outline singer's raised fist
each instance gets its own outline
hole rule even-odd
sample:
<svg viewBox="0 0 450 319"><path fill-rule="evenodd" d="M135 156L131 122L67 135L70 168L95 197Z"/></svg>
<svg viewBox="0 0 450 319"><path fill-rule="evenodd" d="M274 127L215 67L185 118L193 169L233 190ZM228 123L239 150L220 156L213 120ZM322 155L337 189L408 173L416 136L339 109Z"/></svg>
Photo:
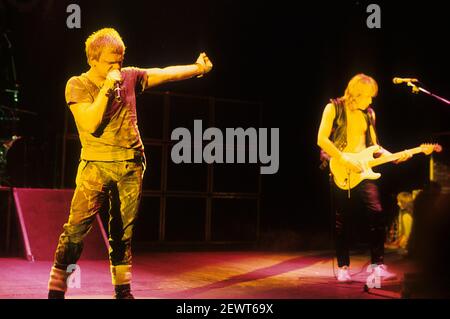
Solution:
<svg viewBox="0 0 450 319"><path fill-rule="evenodd" d="M201 52L196 61L196 64L200 65L202 69L201 71L203 75L207 73L210 72L213 66L212 62L210 60L206 54L207 53Z"/></svg>

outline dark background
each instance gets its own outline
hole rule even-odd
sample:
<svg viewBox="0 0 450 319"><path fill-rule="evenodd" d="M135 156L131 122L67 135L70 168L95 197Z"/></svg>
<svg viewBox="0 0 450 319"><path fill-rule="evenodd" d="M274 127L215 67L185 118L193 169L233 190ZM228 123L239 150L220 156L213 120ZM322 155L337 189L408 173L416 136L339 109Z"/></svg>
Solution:
<svg viewBox="0 0 450 319"><path fill-rule="evenodd" d="M366 7L370 2L356 1L323 2L257 1L104 1L0 0L2 88L13 88L9 67L10 55L14 55L21 98L16 106L9 95L1 92L1 104L34 112L38 115L22 114L15 127L9 123L2 123L2 135L18 134L24 137L10 152L8 166L13 185L31 187L58 187L60 151L65 111L64 89L67 79L88 69L84 49L84 40L94 31L107 26L115 27L122 36L127 47L124 65L151 67L193 63L200 51L206 51L214 64L214 70L204 78L163 85L157 90L259 102L264 106L263 127L280 127L280 168L278 174L262 177L261 229L263 237L310 246L321 241L329 229L329 202L327 172L319 170L319 149L316 145L316 135L323 108L330 98L342 95L349 79L360 72L373 76L381 87L373 105L377 115L377 128L381 144L392 152L414 147L425 142L447 143L444 133L449 131L449 106L424 94L414 95L406 85L392 85L392 77L418 77L427 88L449 99L448 11L442 2L428 1L420 5L407 1L377 2L381 7L381 29L369 29L366 25ZM407 163L380 167L383 202L387 210L395 211L395 193L423 187L428 177L428 158L419 155ZM81 6L81 29L68 29L66 25L66 6L75 2ZM445 148L440 160L448 162ZM5 34L14 47L8 49ZM145 118L140 117L140 126L145 126ZM240 117L239 110L232 109L236 117Z"/></svg>

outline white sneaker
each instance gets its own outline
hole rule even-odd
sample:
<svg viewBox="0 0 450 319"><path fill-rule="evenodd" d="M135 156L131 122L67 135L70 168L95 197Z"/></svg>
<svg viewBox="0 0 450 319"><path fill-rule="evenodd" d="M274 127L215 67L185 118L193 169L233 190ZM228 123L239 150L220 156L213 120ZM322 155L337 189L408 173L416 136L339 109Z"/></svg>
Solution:
<svg viewBox="0 0 450 319"><path fill-rule="evenodd" d="M378 276L383 280L392 280L397 278L397 275L394 273L390 272L387 270L387 266L383 264L380 264L373 268L373 273L377 276Z"/></svg>
<svg viewBox="0 0 450 319"><path fill-rule="evenodd" d="M341 282L351 282L352 280L349 271L348 266L342 266L344 267L339 267L338 272L337 280Z"/></svg>

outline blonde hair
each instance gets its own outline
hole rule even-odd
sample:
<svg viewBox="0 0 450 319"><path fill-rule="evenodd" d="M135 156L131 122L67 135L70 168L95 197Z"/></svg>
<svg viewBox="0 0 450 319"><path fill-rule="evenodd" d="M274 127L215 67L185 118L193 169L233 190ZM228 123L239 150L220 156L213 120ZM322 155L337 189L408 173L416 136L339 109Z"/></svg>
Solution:
<svg viewBox="0 0 450 319"><path fill-rule="evenodd" d="M116 53L124 55L125 53L125 48L126 48L122 39L118 32L112 28L104 28L91 34L87 39L85 43L85 47L88 64L90 64L90 60L96 60L98 61L103 50L103 49L108 48L113 49L115 54Z"/></svg>
<svg viewBox="0 0 450 319"><path fill-rule="evenodd" d="M369 87L371 90L372 97L376 96L378 92L378 85L376 81L371 77L362 73L355 75L349 82L345 91L344 99L349 100L351 99L355 96L357 92L359 92L361 87Z"/></svg>

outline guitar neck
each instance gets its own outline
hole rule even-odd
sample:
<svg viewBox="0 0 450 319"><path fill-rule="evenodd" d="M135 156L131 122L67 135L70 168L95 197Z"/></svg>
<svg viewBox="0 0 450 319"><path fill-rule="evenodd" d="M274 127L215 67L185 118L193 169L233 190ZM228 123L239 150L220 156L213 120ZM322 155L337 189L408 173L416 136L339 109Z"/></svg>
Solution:
<svg viewBox="0 0 450 319"><path fill-rule="evenodd" d="M389 155L377 158L370 161L369 164L370 167L374 167L380 165L397 160L402 157L404 150L400 152L394 153ZM413 155L423 152L421 147L418 147L407 150Z"/></svg>

